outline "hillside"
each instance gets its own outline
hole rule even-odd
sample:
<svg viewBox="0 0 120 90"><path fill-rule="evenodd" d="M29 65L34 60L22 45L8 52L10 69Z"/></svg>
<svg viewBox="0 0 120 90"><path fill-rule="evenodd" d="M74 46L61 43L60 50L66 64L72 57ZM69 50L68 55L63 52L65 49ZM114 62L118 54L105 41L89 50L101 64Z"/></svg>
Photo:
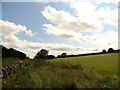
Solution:
<svg viewBox="0 0 120 90"><path fill-rule="evenodd" d="M59 58L46 61L40 60L29 60L28 58L27 62L29 62L29 65L25 66L26 67L17 68L17 71L13 74L3 79L3 87L10 87L25 88L29 87L30 88L97 88L104 87L113 88L117 88L118 86L118 54L116 53L112 53L110 54L106 54L96 55L86 56L67 58ZM6 61L8 60L3 60ZM10 60L12 60L11 58Z"/></svg>
<svg viewBox="0 0 120 90"><path fill-rule="evenodd" d="M103 54L97 55L83 56L78 57L64 58L60 58L59 60L59 58L52 60L48 60L51 62L57 63L58 62L65 61L63 62L68 62L74 64L78 64L79 66L79 64L83 66L81 67L84 67L91 70L103 71L99 73L102 73L106 75L109 74L113 75L111 74L113 74L117 75L118 73L118 53L112 53L110 54Z"/></svg>
<svg viewBox="0 0 120 90"><path fill-rule="evenodd" d="M116 64L117 67L118 63L118 53L112 53L110 54L103 54L97 55L83 56L76 57L64 58L58 58L51 60L48 61L53 62L62 62L60 61L70 62L74 64L81 64L86 67L90 67L89 68L93 66L97 66L97 67L101 66L102 67L107 65L105 64L109 64L109 66L113 66L111 65Z"/></svg>

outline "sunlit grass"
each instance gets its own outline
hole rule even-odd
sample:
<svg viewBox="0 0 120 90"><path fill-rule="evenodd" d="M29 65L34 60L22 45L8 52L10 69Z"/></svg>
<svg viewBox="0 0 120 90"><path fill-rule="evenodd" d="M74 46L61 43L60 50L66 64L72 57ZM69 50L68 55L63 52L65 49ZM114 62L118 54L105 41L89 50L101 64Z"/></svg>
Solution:
<svg viewBox="0 0 120 90"><path fill-rule="evenodd" d="M30 65L27 66L19 69L17 70L16 74L11 77L7 77L3 79L3 87L14 88L12 87L21 88L105 88L103 87L112 88L117 88L118 86L118 68L117 64L118 64L117 54L107 54L103 55L87 56L80 57L66 58L60 58L52 60L47 61L33 60L30 61Z"/></svg>

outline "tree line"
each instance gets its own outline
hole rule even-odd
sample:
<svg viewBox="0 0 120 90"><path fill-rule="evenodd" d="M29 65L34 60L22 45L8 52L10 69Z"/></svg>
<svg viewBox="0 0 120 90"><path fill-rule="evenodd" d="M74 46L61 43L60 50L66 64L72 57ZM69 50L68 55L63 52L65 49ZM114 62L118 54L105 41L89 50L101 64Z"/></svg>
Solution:
<svg viewBox="0 0 120 90"><path fill-rule="evenodd" d="M66 54L68 53L63 52L62 54L57 56L56 58L60 58L73 57L81 56L94 55L103 54L112 53L116 53L120 52L120 50L114 50L113 48L109 48L107 52L104 48L102 51L103 52L90 53L82 54L72 55L74 54L68 55ZM48 55L48 53L49 51L45 49L41 49L35 56L34 59L53 59L56 57L53 55Z"/></svg>
<svg viewBox="0 0 120 90"><path fill-rule="evenodd" d="M109 48L107 51L104 49L100 52L93 53L79 54L75 55L71 54L72 55L67 55L67 53L63 52L60 56L59 54L56 58L54 55L48 55L49 51L50 50L42 49L39 51L38 52L34 57L34 59L45 59L43 60L48 59L60 58L73 57L81 56L94 55L103 54L112 53L116 53L120 52L120 50L114 50L113 48ZM26 54L22 52L16 50L12 48L7 49L7 48L1 45L0 46L2 49L2 54L1 54L3 58L8 57L14 57L22 59L29 58L25 56L27 55Z"/></svg>
<svg viewBox="0 0 120 90"><path fill-rule="evenodd" d="M2 58L10 57L14 57L18 58L23 59L27 58L25 53L18 51L12 48L7 49L7 48L1 45L0 46L0 47L2 51L0 53L2 53L1 56L2 54Z"/></svg>

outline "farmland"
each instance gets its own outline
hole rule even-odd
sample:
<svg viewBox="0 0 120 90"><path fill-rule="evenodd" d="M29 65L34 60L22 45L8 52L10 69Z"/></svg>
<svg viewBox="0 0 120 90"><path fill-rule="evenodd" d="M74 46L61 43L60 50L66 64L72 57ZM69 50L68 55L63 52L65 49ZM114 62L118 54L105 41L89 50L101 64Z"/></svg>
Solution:
<svg viewBox="0 0 120 90"><path fill-rule="evenodd" d="M7 77L3 78L3 88L45 88L106 88L104 87L111 88L117 88L118 86L118 54L116 53L113 53L109 54L94 55L86 56L73 57L65 58L58 58L44 61L42 60L31 60L27 59L24 61L28 61L30 64L27 66L20 68L18 68L15 74ZM3 60L3 66L10 65L8 64L13 64L19 62L19 60L15 58L10 59L10 58L5 59L7 60Z"/></svg>
<svg viewBox="0 0 120 90"><path fill-rule="evenodd" d="M59 61L69 62L73 64L79 64L83 66L81 67L83 67L90 70L100 70L106 74L111 73L111 74L114 73L117 75L118 73L117 68L118 70L118 54L101 54L103 55L99 55L91 56L93 55L87 56L76 57L70 58L61 58L63 59L59 58L61 59L58 58L50 61L51 62L61 62ZM105 69L105 73L104 71Z"/></svg>

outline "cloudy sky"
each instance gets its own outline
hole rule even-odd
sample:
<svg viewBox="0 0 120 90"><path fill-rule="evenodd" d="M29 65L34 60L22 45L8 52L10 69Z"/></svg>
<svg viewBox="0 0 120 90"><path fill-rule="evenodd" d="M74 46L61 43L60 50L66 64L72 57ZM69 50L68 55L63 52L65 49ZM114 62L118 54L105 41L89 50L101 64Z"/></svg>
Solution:
<svg viewBox="0 0 120 90"><path fill-rule="evenodd" d="M9 48L10 47L14 48L21 51L25 53L30 57L32 58L39 50L43 48L49 50L49 54L53 54L57 56L57 55L63 53L61 52L65 52L69 54L78 54L83 53L96 52L100 51L104 49L112 48L117 49L118 47L118 1L120 0L71 0L71 2L67 2L70 0L66 0L59 2L38 2L40 0L34 0L37 2L8 2L6 1L6 2L2 2L1 7L2 5L2 18L0 18L0 27L2 27L2 29L0 29L1 44Z"/></svg>

